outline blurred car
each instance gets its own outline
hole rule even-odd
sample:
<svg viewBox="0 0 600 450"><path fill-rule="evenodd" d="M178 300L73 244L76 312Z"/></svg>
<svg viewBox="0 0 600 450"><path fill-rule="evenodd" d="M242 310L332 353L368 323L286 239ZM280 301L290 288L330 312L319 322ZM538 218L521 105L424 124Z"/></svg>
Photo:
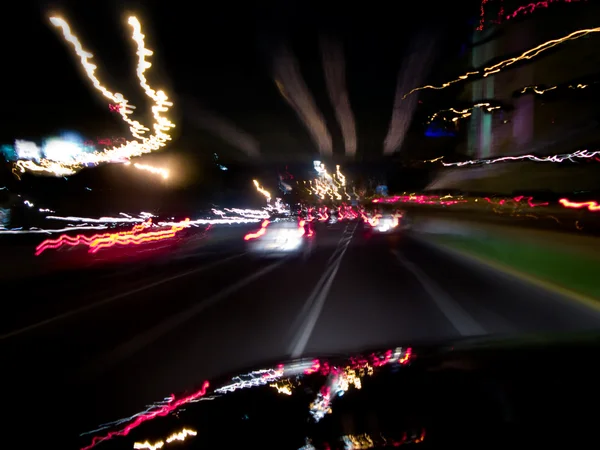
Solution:
<svg viewBox="0 0 600 450"><path fill-rule="evenodd" d="M369 225L369 230L374 233L383 234L389 234L399 232L410 228L410 220L404 212L396 211L398 212L384 212L375 214L365 222Z"/></svg>
<svg viewBox="0 0 600 450"><path fill-rule="evenodd" d="M247 243L248 252L255 256L270 257L286 256L291 255L306 258L312 253L314 232L311 223L303 219L299 219L291 217L265 219L258 230L245 235L244 239Z"/></svg>

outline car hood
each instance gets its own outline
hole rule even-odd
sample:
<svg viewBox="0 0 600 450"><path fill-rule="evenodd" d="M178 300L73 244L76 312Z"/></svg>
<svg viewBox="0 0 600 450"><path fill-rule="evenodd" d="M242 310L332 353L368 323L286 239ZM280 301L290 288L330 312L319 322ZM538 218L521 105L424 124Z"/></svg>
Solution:
<svg viewBox="0 0 600 450"><path fill-rule="evenodd" d="M554 444L564 438L570 444L586 435L584 424L596 416L588 411L596 407L600 392L597 383L598 370L595 357L600 341L600 335L595 333L575 336L538 335L513 339L491 337L462 339L430 344L406 345L352 355L323 355L273 364L201 384L196 390L166 399L129 418L107 424L92 432L82 434L81 448L132 448L136 449L231 448L253 447L287 449L377 448L403 445L444 446L455 445L466 446L513 445L529 441L538 445L546 440Z"/></svg>

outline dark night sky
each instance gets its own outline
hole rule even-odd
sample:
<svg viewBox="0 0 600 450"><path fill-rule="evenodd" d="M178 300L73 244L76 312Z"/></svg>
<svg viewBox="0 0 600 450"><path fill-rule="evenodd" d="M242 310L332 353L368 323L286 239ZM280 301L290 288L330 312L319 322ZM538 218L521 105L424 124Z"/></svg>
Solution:
<svg viewBox="0 0 600 450"><path fill-rule="evenodd" d="M301 73L324 116L333 140L334 155L342 156L343 141L326 91L318 44L320 36L333 36L342 40L346 61L346 80L357 127L358 145L357 161L379 159L390 118L397 74L411 39L419 30L440 36L436 50L438 57L430 73L439 77L439 68L458 56L469 35L469 21L478 15L478 1L452 2L311 2L293 0L276 2L167 2L79 1L47 3L22 2L10 7L10 16L0 31L4 42L4 102L0 142L11 143L16 138L36 139L64 130L75 130L87 137L127 136L126 130L84 78L69 49L46 19L54 10L67 19L85 47L95 55L100 78L115 91L121 92L143 111L144 101L135 78L133 53L126 19L131 12L141 20L147 39L147 46L155 51L149 81L166 91L175 103L173 118L177 126L174 141L153 159L187 169L185 179L200 180L207 175L206 166L215 151L225 163L234 165L310 162L318 152L307 131L276 89L271 70L274 52L283 43L290 45L299 61ZM262 159L253 160L218 136L197 126L196 112L199 107L227 120L254 138L260 145ZM110 181L119 176L105 168L103 181Z"/></svg>

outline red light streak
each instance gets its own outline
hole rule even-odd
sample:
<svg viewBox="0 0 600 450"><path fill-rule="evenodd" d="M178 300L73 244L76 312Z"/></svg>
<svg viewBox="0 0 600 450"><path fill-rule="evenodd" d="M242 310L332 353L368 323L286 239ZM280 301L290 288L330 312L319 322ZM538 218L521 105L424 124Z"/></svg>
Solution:
<svg viewBox="0 0 600 450"><path fill-rule="evenodd" d="M304 227L305 226L305 222L304 220L300 220L298 225L299 231L299 235L303 237L306 232L306 231Z"/></svg>
<svg viewBox="0 0 600 450"><path fill-rule="evenodd" d="M84 146L93 146L97 145L104 146L116 146L125 145L127 142L125 138L121 137L115 137L111 138L97 138L94 140L88 140L84 142Z"/></svg>
<svg viewBox="0 0 600 450"><path fill-rule="evenodd" d="M269 220L264 220L261 225L261 228L256 232L252 233L248 233L248 234L244 236L244 240L248 241L249 240L258 238L262 236L266 233L266 227L270 224Z"/></svg>
<svg viewBox="0 0 600 450"><path fill-rule="evenodd" d="M377 198L372 200L372 203L395 203L399 202L404 203L433 204L446 205L451 205L459 203L466 203L468 200L443 200L440 196L426 195L403 195L399 196L396 196L384 198Z"/></svg>
<svg viewBox="0 0 600 450"><path fill-rule="evenodd" d="M550 202L534 203L533 201L533 197L518 196L513 198L514 201L518 203L522 201L520 200L526 199L529 207L534 208L532 207L544 206L548 206Z"/></svg>
<svg viewBox="0 0 600 450"><path fill-rule="evenodd" d="M104 237L94 240L90 245L89 253L94 253L103 248L107 248L116 245L124 246L131 245L136 245L168 239L174 237L180 231L187 227L191 219L186 219L181 225L173 226L169 229L160 231L142 233L135 235L125 235L113 234L108 237Z"/></svg>
<svg viewBox="0 0 600 450"><path fill-rule="evenodd" d="M328 209L325 205L325 207L319 208L317 212L318 217L318 221L323 222L327 221L328 220L330 216L328 213Z"/></svg>
<svg viewBox="0 0 600 450"><path fill-rule="evenodd" d="M319 360L313 360L311 367L310 367L303 372L306 374L318 373L329 378L328 382L320 389L316 399L310 406L310 413L317 422L327 414L331 413L331 405L334 398L338 396L341 391L347 391L351 384L360 389L360 385L355 382L360 379L361 375L352 374L352 379L349 378L349 371L357 371L361 372L371 370L385 365L394 361L402 365L410 364L412 356L412 349L408 348L403 355L400 354L396 356L395 352L391 350L386 351L383 356L372 354L367 357L360 357L350 358L346 367L338 366L331 366L325 363L321 364ZM345 381L346 386L342 387Z"/></svg>
<svg viewBox="0 0 600 450"><path fill-rule="evenodd" d="M172 412L181 406L199 399L205 395L210 383L206 380L201 389L198 391L190 395L177 400L175 400L175 395L172 395L169 402L153 410L136 417L134 421L129 424L123 429L119 431L111 432L103 436L96 436L92 438L92 442L87 446L80 449L83 450L88 450L103 442L119 436L126 436L134 429L144 423L157 417L165 416Z"/></svg>
<svg viewBox="0 0 600 450"><path fill-rule="evenodd" d="M178 224L172 226L167 230L141 232L152 225L151 219L141 224L136 224L131 230L123 232L99 234L91 236L79 235L75 236L63 235L56 239L48 239L39 244L36 248L35 255L38 256L46 250L51 249L57 249L64 246L72 247L79 245L87 245L89 248L88 253L95 253L101 249L116 246L139 245L145 243L158 241L174 237L180 231L188 226L190 218Z"/></svg>
<svg viewBox="0 0 600 450"><path fill-rule="evenodd" d="M539 9L545 8L549 8L551 4L562 3L572 3L581 2L587 0L547 0L543 1L532 2L526 5L518 7L515 11L505 16L503 5L500 5L500 10L498 16L498 20L493 23L501 23L506 20L510 20L522 15L531 14ZM485 28L486 5L491 2L489 0L482 0L480 7L479 22L476 30L481 31Z"/></svg>
<svg viewBox="0 0 600 450"><path fill-rule="evenodd" d="M572 202L565 198L559 200L559 203L563 206L567 208L578 209L583 208L587 208L589 211L594 212L600 211L600 205L596 201L580 202Z"/></svg>
<svg viewBox="0 0 600 450"><path fill-rule="evenodd" d="M307 232L305 226L306 228L306 221L304 220L300 220L299 223L299 230L300 236L304 236L306 234L307 237L311 237L315 234L314 233L311 227L309 225L308 230L308 234Z"/></svg>
<svg viewBox="0 0 600 450"><path fill-rule="evenodd" d="M476 30L481 31L484 29L485 21L485 6L488 2L490 0L482 0L482 2L480 6L480 18L479 23L476 29Z"/></svg>
<svg viewBox="0 0 600 450"><path fill-rule="evenodd" d="M370 365L374 367L382 367L394 361L394 354L393 350L387 350L382 358L374 354L369 355L369 357L356 357L350 358L349 363L347 367L332 367L325 360L323 363L318 359L313 360L311 367L305 369L304 374L308 375L318 373L325 376L331 373L338 373L346 369L357 369L366 367ZM413 357L413 350L409 347L401 357L396 362L403 365L409 364Z"/></svg>
<svg viewBox="0 0 600 450"><path fill-rule="evenodd" d="M382 214L376 214L375 216L369 219L367 219L368 223L373 227L375 227L378 225L379 221L383 216Z"/></svg>
<svg viewBox="0 0 600 450"><path fill-rule="evenodd" d="M505 17L506 21L507 20L513 19L520 15L525 14L529 14L533 13L536 9L547 8L552 4L559 3L559 2L566 3L574 3L582 0L547 0L545 1L541 1L529 3L528 5L522 6L518 8L513 12Z"/></svg>

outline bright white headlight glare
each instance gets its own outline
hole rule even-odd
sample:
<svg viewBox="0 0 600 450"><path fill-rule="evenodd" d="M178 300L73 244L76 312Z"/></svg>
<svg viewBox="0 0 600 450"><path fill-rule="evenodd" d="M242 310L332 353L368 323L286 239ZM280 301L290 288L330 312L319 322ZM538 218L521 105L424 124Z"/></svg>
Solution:
<svg viewBox="0 0 600 450"><path fill-rule="evenodd" d="M302 239L297 236L293 237L289 237L285 244L281 245L284 250L294 250L301 246L302 240Z"/></svg>
<svg viewBox="0 0 600 450"><path fill-rule="evenodd" d="M378 226L377 229L379 232L386 232L393 228L394 226L394 220L389 218L385 218L380 221Z"/></svg>

